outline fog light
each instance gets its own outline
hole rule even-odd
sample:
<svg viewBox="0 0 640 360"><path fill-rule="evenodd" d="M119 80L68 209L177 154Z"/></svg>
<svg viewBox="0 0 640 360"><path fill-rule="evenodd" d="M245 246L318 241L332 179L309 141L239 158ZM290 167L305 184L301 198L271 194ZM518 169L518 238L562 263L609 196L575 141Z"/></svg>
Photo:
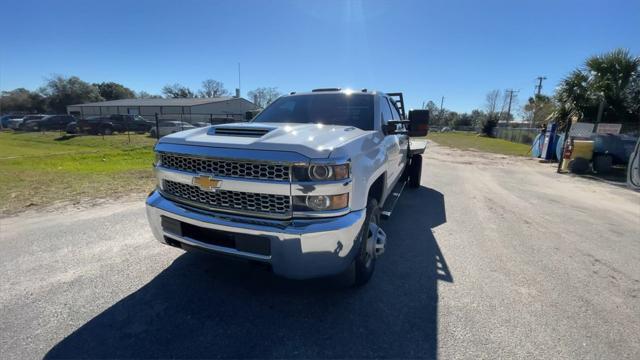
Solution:
<svg viewBox="0 0 640 360"><path fill-rule="evenodd" d="M325 195L321 195L319 196L307 196L306 201L306 205L313 210L320 211L325 210L329 208L331 204L330 197Z"/></svg>
<svg viewBox="0 0 640 360"><path fill-rule="evenodd" d="M344 209L348 207L349 201L349 196L347 192L343 194L333 195L321 195L299 196L294 196L293 200L294 210L297 211L327 211Z"/></svg>

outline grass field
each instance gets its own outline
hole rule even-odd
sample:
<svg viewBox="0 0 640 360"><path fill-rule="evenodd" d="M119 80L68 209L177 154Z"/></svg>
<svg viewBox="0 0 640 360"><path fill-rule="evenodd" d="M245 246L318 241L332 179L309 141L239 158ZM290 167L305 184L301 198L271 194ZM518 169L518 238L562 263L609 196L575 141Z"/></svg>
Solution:
<svg viewBox="0 0 640 360"><path fill-rule="evenodd" d="M156 140L144 135L131 135L129 143L128 135L98 136L61 137L59 133L22 133L0 132L0 214L10 214L34 206L48 205L60 200L72 201L80 201L87 198L103 198L120 196L136 191L146 191L152 189L154 181L151 166L153 159L152 147Z"/></svg>
<svg viewBox="0 0 640 360"><path fill-rule="evenodd" d="M430 133L426 138L442 145L465 150L474 150L507 155L524 156L529 156L530 145L515 143L501 139L478 136L476 133L456 132L435 133Z"/></svg>
<svg viewBox="0 0 640 360"><path fill-rule="evenodd" d="M0 214L5 215L15 213L28 208L49 205L57 201L88 201L95 198L111 198L128 195L134 192L146 192L153 188L154 182L151 166L153 159L152 147L156 140L144 135L131 135L130 142L127 135L97 136L62 136L58 133L24 133L0 132ZM526 156L530 146L497 139L480 137L473 134L450 132L450 133L430 133L428 139L443 145L466 150L474 150L511 155Z"/></svg>

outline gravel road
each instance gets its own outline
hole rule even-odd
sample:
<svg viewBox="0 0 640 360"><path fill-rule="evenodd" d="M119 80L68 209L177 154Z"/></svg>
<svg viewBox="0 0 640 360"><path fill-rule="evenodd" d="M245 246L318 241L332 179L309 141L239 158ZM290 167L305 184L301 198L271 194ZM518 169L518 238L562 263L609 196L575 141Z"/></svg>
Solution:
<svg viewBox="0 0 640 360"><path fill-rule="evenodd" d="M0 221L0 359L65 358L236 358L240 357L353 358L520 358L639 359L640 351L640 194L613 185L556 174L553 166L532 160L450 149L431 144L424 162L423 187L403 193L393 217L384 224L390 240L371 283L360 289L344 289L333 279L299 282L280 279L259 268L198 253L189 253L154 242L147 225L142 200L117 202L86 209L62 209L26 213Z"/></svg>

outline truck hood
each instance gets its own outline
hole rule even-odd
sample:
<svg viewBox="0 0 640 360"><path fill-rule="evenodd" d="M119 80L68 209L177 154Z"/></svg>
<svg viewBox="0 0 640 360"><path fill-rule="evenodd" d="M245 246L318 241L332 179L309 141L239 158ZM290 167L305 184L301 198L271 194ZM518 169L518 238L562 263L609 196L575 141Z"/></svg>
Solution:
<svg viewBox="0 0 640 360"><path fill-rule="evenodd" d="M212 147L295 152L310 158L327 158L331 152L356 138L371 133L351 126L341 126L317 124L277 123L232 123L183 131L163 137L159 142L164 143Z"/></svg>

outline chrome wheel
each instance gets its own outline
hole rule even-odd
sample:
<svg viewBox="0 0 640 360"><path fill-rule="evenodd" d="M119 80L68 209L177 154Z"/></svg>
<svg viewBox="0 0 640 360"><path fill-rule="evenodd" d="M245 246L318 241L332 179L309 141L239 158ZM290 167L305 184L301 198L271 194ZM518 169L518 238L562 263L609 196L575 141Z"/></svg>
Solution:
<svg viewBox="0 0 640 360"><path fill-rule="evenodd" d="M374 259L384 253L386 242L386 234L379 225L378 222L379 221L376 217L372 217L370 221L367 233L366 241L365 246L365 255L364 263L366 267L369 267Z"/></svg>

